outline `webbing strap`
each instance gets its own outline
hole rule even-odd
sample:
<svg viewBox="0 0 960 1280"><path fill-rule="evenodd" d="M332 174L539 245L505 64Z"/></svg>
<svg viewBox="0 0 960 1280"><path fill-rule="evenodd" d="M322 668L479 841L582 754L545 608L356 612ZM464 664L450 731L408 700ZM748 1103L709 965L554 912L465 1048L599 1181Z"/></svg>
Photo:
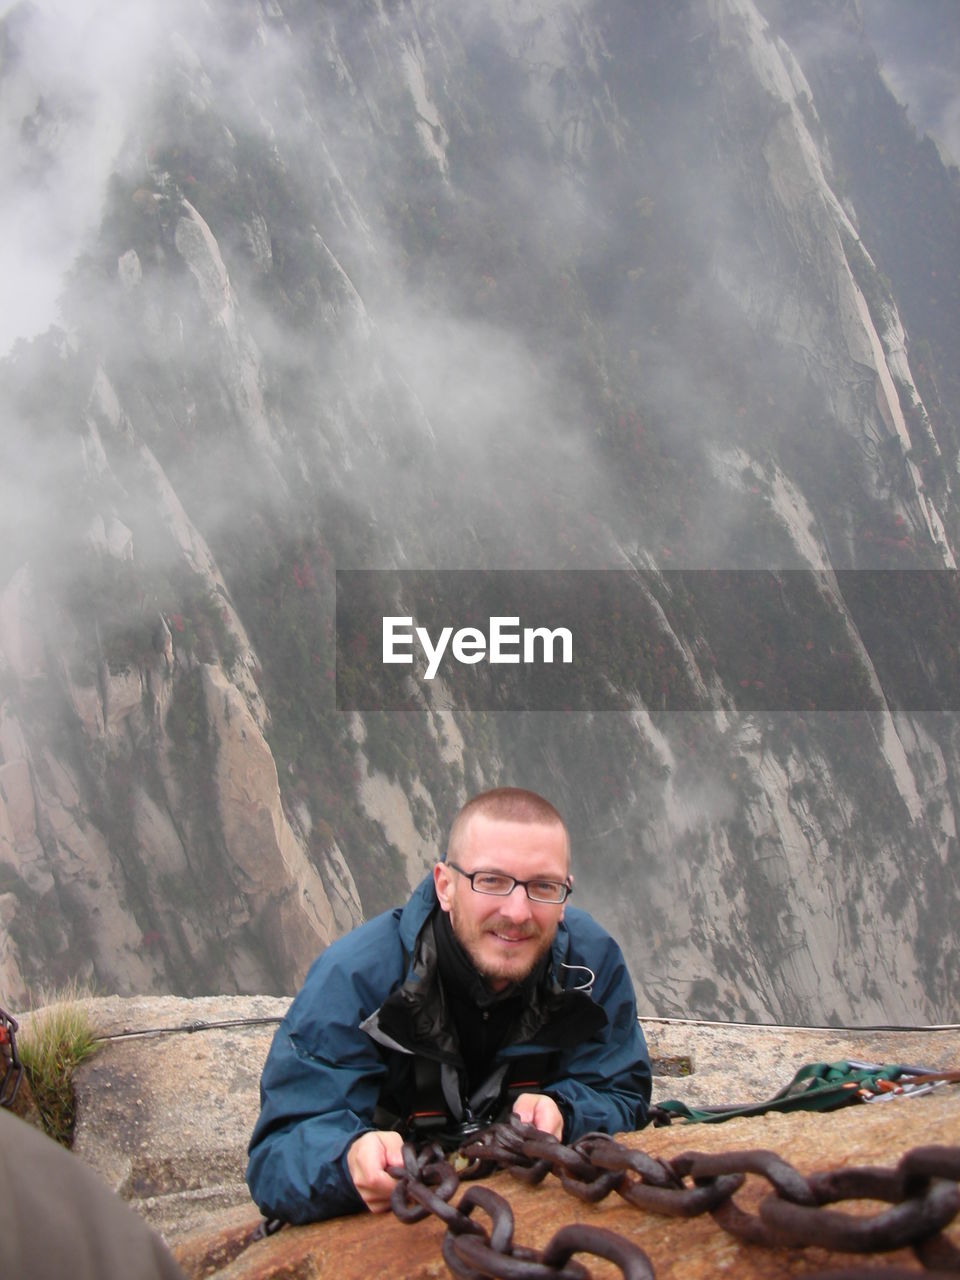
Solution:
<svg viewBox="0 0 960 1280"><path fill-rule="evenodd" d="M678 1100L665 1100L650 1108L650 1118L656 1127L668 1124L675 1118L691 1123L716 1123L736 1117L758 1116L771 1111L788 1112L800 1110L813 1111L828 1111L863 1100L865 1093L882 1093L884 1083L899 1080L902 1076L915 1074L916 1070L896 1064L853 1064L848 1061L807 1064L798 1070L790 1083L768 1100L750 1103L696 1107Z"/></svg>
<svg viewBox="0 0 960 1280"><path fill-rule="evenodd" d="M454 1116L450 1099L443 1088L443 1067L435 1060L418 1057L414 1063L416 1095L415 1107L402 1127L403 1131L419 1138L431 1137L441 1142L456 1140L458 1144L463 1138L465 1122L472 1133L496 1115L508 1111L521 1093L541 1091L543 1078L553 1055L549 1051L525 1056L499 1068L500 1081L493 1075L488 1083L495 1082L496 1092L485 1106L479 1107L476 1094L471 1100L481 1113L476 1116L464 1110L462 1101L460 1116Z"/></svg>

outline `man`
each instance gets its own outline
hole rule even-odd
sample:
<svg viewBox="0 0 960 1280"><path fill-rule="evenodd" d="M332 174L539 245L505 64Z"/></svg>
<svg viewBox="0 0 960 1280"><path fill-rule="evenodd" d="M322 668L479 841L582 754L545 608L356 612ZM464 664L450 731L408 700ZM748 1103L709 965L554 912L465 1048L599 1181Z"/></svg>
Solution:
<svg viewBox="0 0 960 1280"><path fill-rule="evenodd" d="M438 1136L449 1145L508 1112L568 1142L589 1131L621 1132L643 1125L650 1096L650 1066L629 977L618 945L584 912L565 906L572 884L568 831L554 807L532 792L504 787L476 796L463 807L451 829L447 856L418 887L405 907L380 915L334 943L316 960L272 1044L261 1080L261 1112L250 1142L247 1178L253 1197L266 1217L301 1223L363 1209L384 1211L395 1183L386 1168L400 1163L403 1136Z"/></svg>

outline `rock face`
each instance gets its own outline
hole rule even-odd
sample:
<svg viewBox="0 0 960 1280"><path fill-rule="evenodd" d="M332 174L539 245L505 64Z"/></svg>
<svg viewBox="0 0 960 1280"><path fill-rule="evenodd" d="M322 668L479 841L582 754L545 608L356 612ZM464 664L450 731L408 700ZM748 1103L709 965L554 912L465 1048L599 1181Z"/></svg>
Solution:
<svg viewBox="0 0 960 1280"><path fill-rule="evenodd" d="M77 1118L73 1150L172 1243L198 1231L213 1233L234 1220L252 1224L258 1217L243 1180L247 1144L259 1110L259 1077L274 1031L289 1002L274 998L110 998L85 1002L106 1043L76 1074ZM848 1033L642 1020L654 1068L653 1102L675 1097L697 1106L771 1098L806 1063L851 1058L885 1063L910 1062L946 1070L960 1061L960 1032ZM770 1135L789 1136L779 1126L790 1117L768 1117L745 1124L743 1145L766 1146ZM944 1086L939 1092L947 1098L938 1142L960 1141L957 1088ZM821 1156L832 1155L827 1136L831 1125L844 1122L839 1114L811 1119L810 1139ZM904 1145L927 1140L911 1127L920 1099L900 1104ZM669 1136L683 1135L673 1149L700 1144L711 1126L673 1126ZM661 1135L649 1129L635 1137L645 1150ZM855 1122L842 1129L854 1155ZM887 1106L857 1109L857 1115L892 1109ZM715 1126L727 1135L731 1125ZM873 1159L887 1160L881 1149Z"/></svg>
<svg viewBox="0 0 960 1280"><path fill-rule="evenodd" d="M257 1217L245 1185L246 1146L259 1108L259 1077L274 1031L289 1002L275 998L206 998L187 1000L169 997L147 999L103 999L90 1002L90 1012L104 1035L135 1032L110 1041L76 1073L77 1114L74 1151L168 1238L222 1221L224 1212L239 1207Z"/></svg>
<svg viewBox="0 0 960 1280"><path fill-rule="evenodd" d="M288 1001L274 998L108 998L84 1002L104 1041L95 1056L76 1071L77 1121L73 1151L168 1240L189 1276L247 1277L326 1274L333 1261L345 1277L389 1270L407 1278L437 1274L442 1229L434 1219L410 1228L392 1218L363 1215L285 1231L253 1246L247 1242L259 1218L243 1182L247 1142L259 1108L258 1081L269 1044ZM678 1097L694 1105L767 1099L807 1063L846 1059L955 1067L960 1057L960 1034L956 1029L922 1033L863 1033L713 1025L644 1020L654 1067L654 1102ZM777 1152L802 1172L868 1163L891 1167L903 1152L918 1145L960 1145L960 1086L943 1085L926 1097L853 1107L827 1114L774 1115L713 1125L679 1125L620 1136L627 1145L668 1160L684 1150L719 1151L765 1149ZM574 1200L550 1177L540 1187L524 1187L503 1173L485 1184L509 1200L516 1217L516 1240L540 1248L563 1224L578 1221L613 1229L642 1246L654 1262L657 1276L715 1275L722 1265L746 1276L793 1275L797 1255L734 1242L708 1215L678 1223L630 1207L613 1195L593 1207ZM737 1197L738 1206L753 1211L766 1184L751 1178ZM842 1258L804 1251L809 1265L841 1265Z"/></svg>
<svg viewBox="0 0 960 1280"><path fill-rule="evenodd" d="M504 780L556 797L573 831L578 895L621 939L645 1012L863 1023L950 1021L958 1009L960 869L956 673L960 309L952 289L960 221L957 175L911 127L884 83L852 3L693 0L688 4L537 0L477 7L432 0L347 6L215 0L158 39L145 92L116 121L124 136L98 228L63 297L63 324L4 361L0 575L0 994L16 1005L30 987L78 975L111 992L292 993L317 950L356 921L398 903L442 847L451 818L468 792ZM661 629L646 672L617 669L629 712L468 713L445 688L400 713L339 711L334 692L362 675L371 654L335 652L336 569L421 566L641 570ZM723 628L732 607L713 571L776 570L750 603L745 654ZM891 617L876 602L871 571L937 570ZM810 701L766 712L763 692L798 656L811 667ZM895 697L875 640L893 635L893 648L919 652L911 700ZM40 173L54 152L39 101L25 106L20 137ZM3 26L9 76L40 29L27 13ZM704 713L665 711L672 680L706 699ZM841 711L851 690L874 698L873 711Z"/></svg>
<svg viewBox="0 0 960 1280"><path fill-rule="evenodd" d="M42 660L56 643L51 620L31 616L29 578L22 572L8 588L6 656L13 674L68 707L73 733L56 745L46 741L38 720L25 723L5 701L0 717L0 865L8 925L0 952L0 987L13 1004L23 1000L45 952L61 959L47 970L48 980L75 970L110 990L133 991L168 986L174 973L184 989L295 990L314 954L361 915L355 886L334 844L324 854L327 881L336 892L336 916L328 898L323 874L284 812L273 757L263 735L264 706L247 674L255 659L232 610L219 604L221 585L199 535L191 534L178 503L170 502L184 545L199 553L197 563L228 642L246 644L232 682L218 662L202 662L173 639L186 625L180 613L153 613L151 651L123 664L101 653L92 684L77 676L81 644L62 645L53 669ZM229 912L212 916L204 901L216 881L218 900Z"/></svg>
<svg viewBox="0 0 960 1280"><path fill-rule="evenodd" d="M595 1205L581 1203L549 1176L537 1186L525 1186L504 1172L481 1184L507 1201L513 1216L513 1243L542 1250L564 1226L578 1223L615 1233L643 1250L657 1279L706 1280L729 1271L752 1280L782 1280L797 1275L799 1259L830 1274L870 1274L869 1260L816 1245L804 1249L766 1247L744 1242L726 1233L710 1214L677 1219L633 1207L612 1193ZM854 1165L892 1169L903 1154L920 1145L954 1146L960 1136L960 1117L956 1097L942 1097L884 1107L856 1108L825 1116L792 1114L690 1129L684 1126L629 1135L619 1140L627 1147L667 1161L693 1150L706 1154L773 1151L803 1175ZM429 1280L441 1274L444 1228L436 1217L408 1226L388 1214L378 1219L367 1215L286 1230L245 1248L249 1223L178 1243L173 1250L190 1278L215 1274L223 1280L263 1280L267 1277L319 1279L333 1270L349 1278L388 1272L406 1280ZM771 1185L760 1177L749 1178L734 1205L752 1218ZM900 1275L920 1274L911 1248L884 1253L882 1260ZM574 1257L597 1275L602 1264L584 1251ZM960 1238L955 1221L943 1234L951 1248ZM858 1210L840 1203L835 1210L852 1215Z"/></svg>

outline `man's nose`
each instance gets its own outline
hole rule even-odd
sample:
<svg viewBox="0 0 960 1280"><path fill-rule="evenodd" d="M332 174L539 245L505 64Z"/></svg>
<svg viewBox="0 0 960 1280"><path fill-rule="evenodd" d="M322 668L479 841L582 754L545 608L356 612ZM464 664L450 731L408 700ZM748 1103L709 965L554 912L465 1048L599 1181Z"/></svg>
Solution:
<svg viewBox="0 0 960 1280"><path fill-rule="evenodd" d="M524 887L517 883L509 894L503 900L502 914L513 920L526 920L530 915L530 903Z"/></svg>

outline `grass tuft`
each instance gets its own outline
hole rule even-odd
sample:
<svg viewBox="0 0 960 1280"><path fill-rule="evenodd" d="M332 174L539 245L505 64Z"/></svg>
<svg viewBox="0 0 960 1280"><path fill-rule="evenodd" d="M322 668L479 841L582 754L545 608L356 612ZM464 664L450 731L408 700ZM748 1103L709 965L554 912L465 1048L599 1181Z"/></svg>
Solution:
<svg viewBox="0 0 960 1280"><path fill-rule="evenodd" d="M75 1119L75 1101L72 1079L75 1068L94 1053L97 1047L97 1030L88 1011L80 1002L91 994L75 982L55 992L41 992L36 1003L41 1006L22 1023L17 1042L21 1060L44 1127L48 1134L64 1146L71 1146Z"/></svg>

